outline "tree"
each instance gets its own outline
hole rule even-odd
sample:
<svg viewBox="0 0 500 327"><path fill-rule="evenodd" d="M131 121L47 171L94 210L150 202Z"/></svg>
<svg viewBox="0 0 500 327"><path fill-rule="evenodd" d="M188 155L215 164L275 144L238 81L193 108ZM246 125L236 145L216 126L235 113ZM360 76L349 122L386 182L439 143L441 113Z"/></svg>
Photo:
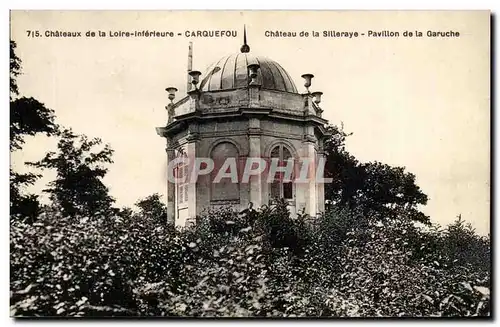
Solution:
<svg viewBox="0 0 500 327"><path fill-rule="evenodd" d="M108 188L101 182L107 171L102 164L111 163L113 151L108 145L102 146L102 141L98 138L89 139L85 136L74 134L71 129L66 129L60 133L60 140L57 146L59 152L50 152L41 160L30 165L40 168L56 169L57 178L49 184L50 188L43 191L50 194L51 200L60 207L64 216L82 215L91 217L96 215L114 212L112 206L114 200L109 194ZM101 149L94 149L100 145Z"/></svg>
<svg viewBox="0 0 500 327"><path fill-rule="evenodd" d="M16 43L10 40L10 151L21 150L25 142L24 137L28 135L33 136L40 133L44 133L49 136L55 135L58 131L58 127L55 123L54 111L45 107L45 105L33 98L18 97L19 91L16 78L21 74L21 61L15 53ZM11 169L10 172L10 197L11 217L26 217L33 221L38 214L40 205L37 195L29 194L23 194L22 189L29 185L33 185L40 176L32 173L23 174L15 172Z"/></svg>
<svg viewBox="0 0 500 327"><path fill-rule="evenodd" d="M22 188L28 185L33 185L40 176L32 173L20 174L22 173L17 173L10 169L10 195L11 217L24 218L31 222L34 221L40 212L40 203L37 195L31 194L26 195L21 193Z"/></svg>
<svg viewBox="0 0 500 327"><path fill-rule="evenodd" d="M16 79L19 74L20 76L21 70L21 61L17 56L15 52L16 44L15 42L11 40L10 43L10 91L11 99L13 94L16 95L18 94L18 88Z"/></svg>
<svg viewBox="0 0 500 327"><path fill-rule="evenodd" d="M346 138L352 134L346 133L342 126L329 126L330 136L325 143L325 149L327 157L325 169L326 176L333 178L333 182L325 185L325 197L340 206L344 206L350 209L361 209L364 214L381 219L397 219L404 218L428 224L430 218L419 210L419 206L427 203L428 199L416 183L416 178L414 174L405 171L405 167L394 167L378 162L361 163L345 149Z"/></svg>
<svg viewBox="0 0 500 327"><path fill-rule="evenodd" d="M157 220L158 222L167 223L167 208L165 204L161 201L161 197L157 192L144 198L136 202L135 204L140 210L140 214L148 217L149 218Z"/></svg>
<svg viewBox="0 0 500 327"><path fill-rule="evenodd" d="M489 271L491 268L490 238L478 235L470 223L466 223L462 218L460 214L451 225L450 223L444 231L443 239L442 252L444 252L444 256L448 258L451 264L458 265L464 265L467 263L471 264L476 270Z"/></svg>
<svg viewBox="0 0 500 327"><path fill-rule="evenodd" d="M29 98L23 97L17 98L19 91L16 78L21 74L21 61L15 53L16 43L10 40L10 131L10 151L22 149L24 142L24 136L28 135L33 136L39 133L44 133L49 136L56 134L58 130L58 126L55 123L54 111L45 107L44 104L31 97Z"/></svg>
<svg viewBox="0 0 500 327"><path fill-rule="evenodd" d="M33 136L39 133L44 133L48 136L52 136L57 133L58 127L55 123L54 111L50 109L46 108L44 104L33 98L21 97L10 102L10 150L20 150L25 142L24 137L25 135Z"/></svg>
<svg viewBox="0 0 500 327"><path fill-rule="evenodd" d="M325 140L325 150L327 157L325 169L325 176L332 179L333 182L325 185L325 198L331 200L336 204L353 209L356 204L355 198L357 190L361 188L364 181L363 173L359 166L358 160L348 152L345 147L346 138L353 133L345 133L343 123L340 127L331 125L327 127L330 137Z"/></svg>
<svg viewBox="0 0 500 327"><path fill-rule="evenodd" d="M427 224L430 222L429 217L422 213L418 208L419 205L425 205L429 198L424 194L416 183L416 178L414 174L405 171L405 167L394 167L378 162L371 162L360 165L364 173L365 181L362 188L358 193L359 203L366 213L373 215L377 215L381 218L387 218L394 219L405 218Z"/></svg>

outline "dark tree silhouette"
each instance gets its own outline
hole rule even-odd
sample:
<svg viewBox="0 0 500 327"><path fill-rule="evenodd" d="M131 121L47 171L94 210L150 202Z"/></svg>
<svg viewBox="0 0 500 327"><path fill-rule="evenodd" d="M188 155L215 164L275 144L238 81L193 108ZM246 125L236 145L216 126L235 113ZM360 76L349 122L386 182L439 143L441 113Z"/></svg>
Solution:
<svg viewBox="0 0 500 327"><path fill-rule="evenodd" d="M16 95L19 93L16 79L19 74L20 76L21 70L21 61L17 56L15 52L16 44L15 42L11 40L10 43L10 94L12 99L12 95Z"/></svg>
<svg viewBox="0 0 500 327"><path fill-rule="evenodd" d="M40 161L27 164L40 168L56 169L57 178L49 184L49 188L43 191L50 194L51 199L55 205L59 206L64 216L82 215L92 217L96 215L113 214L116 210L111 207L114 200L109 194L108 188L101 182L107 171L102 164L111 163L113 150L107 145L102 146L102 142L99 138L90 139L86 136L74 134L71 129L66 129L60 133L60 140L57 146L58 152L50 152Z"/></svg>
<svg viewBox="0 0 500 327"><path fill-rule="evenodd" d="M333 178L333 182L325 185L325 194L327 199L338 205L360 210L365 214L378 219L408 219L428 224L430 218L419 210L419 206L427 203L428 199L416 183L415 175L405 171L405 167L394 167L378 162L361 163L345 149L346 138L351 135L345 132L342 126L328 126L332 136L325 142L325 149L327 156L325 171L326 176Z"/></svg>
<svg viewBox="0 0 500 327"><path fill-rule="evenodd" d="M48 136L52 136L56 134L59 127L54 123L55 119L53 110L46 108L44 104L31 97L30 98L22 97L11 101L10 106L10 146L11 150L20 150L25 142L23 137L27 135L33 136L39 133L44 133Z"/></svg>
<svg viewBox="0 0 500 327"><path fill-rule="evenodd" d="M25 141L24 136L33 136L40 133L44 133L49 136L55 135L58 131L58 127L55 123L54 112L46 107L34 98L19 97L19 91L16 78L21 74L21 61L15 53L16 43L10 40L10 151L21 150ZM33 185L40 176L32 173L23 174L16 172L10 169L10 197L11 217L19 217L34 220L38 214L40 208L40 204L36 195L30 194L24 194L23 190L26 186Z"/></svg>

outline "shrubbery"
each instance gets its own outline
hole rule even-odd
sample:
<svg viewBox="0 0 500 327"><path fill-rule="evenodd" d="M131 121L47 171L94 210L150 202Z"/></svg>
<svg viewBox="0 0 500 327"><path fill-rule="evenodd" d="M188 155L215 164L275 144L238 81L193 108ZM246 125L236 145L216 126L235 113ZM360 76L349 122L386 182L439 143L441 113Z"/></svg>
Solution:
<svg viewBox="0 0 500 327"><path fill-rule="evenodd" d="M445 230L418 228L412 223L401 220L375 221L354 212L334 208L314 221L302 216L291 220L283 202L272 208L266 207L240 215L228 210L206 213L193 228L177 229L163 225L154 217L139 215L107 217L64 217L56 211L45 210L35 223L13 220L11 224L11 311L14 316L50 315L75 316L133 315L148 316L275 316L282 317L305 316L489 316L489 240L478 236L459 221Z"/></svg>

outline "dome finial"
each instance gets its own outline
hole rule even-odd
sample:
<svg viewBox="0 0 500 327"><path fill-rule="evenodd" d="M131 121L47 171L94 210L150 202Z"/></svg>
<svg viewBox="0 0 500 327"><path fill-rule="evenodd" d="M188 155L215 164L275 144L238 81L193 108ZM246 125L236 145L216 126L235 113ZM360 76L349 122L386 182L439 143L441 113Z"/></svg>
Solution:
<svg viewBox="0 0 500 327"><path fill-rule="evenodd" d="M240 49L241 53L248 53L250 50L250 48L247 43L246 32L246 27L244 24L244 43L241 47Z"/></svg>

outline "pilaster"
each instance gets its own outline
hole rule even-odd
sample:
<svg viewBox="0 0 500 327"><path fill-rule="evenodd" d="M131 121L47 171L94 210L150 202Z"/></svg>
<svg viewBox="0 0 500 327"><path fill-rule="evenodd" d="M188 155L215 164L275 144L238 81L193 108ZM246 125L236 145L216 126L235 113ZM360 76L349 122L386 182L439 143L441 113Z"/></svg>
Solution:
<svg viewBox="0 0 500 327"><path fill-rule="evenodd" d="M305 212L312 217L316 216L318 208L318 199L316 177L317 154L314 134L314 130L313 126L304 126L305 131L304 138L302 144L303 159L308 159L309 164L309 168L307 178L307 182L302 185L305 189Z"/></svg>
<svg viewBox="0 0 500 327"><path fill-rule="evenodd" d="M175 184L167 175L167 220L168 224L175 225L176 213ZM166 150L167 154L167 168L175 158L175 149L171 146L171 142L169 139L168 141Z"/></svg>
<svg viewBox="0 0 500 327"><path fill-rule="evenodd" d="M260 120L257 118L250 118L249 121L248 138L249 136L249 158L261 158L261 139ZM262 179L262 174L250 176L249 183L249 199L253 204L255 208L259 207L263 204L262 201L263 190Z"/></svg>
<svg viewBox="0 0 500 327"><path fill-rule="evenodd" d="M186 148L186 154L189 160L188 179L189 177L188 186L188 219L192 219L196 218L197 214L197 184L196 180L191 181L191 174L193 170L193 165L197 157L199 136L198 125L193 123L188 128L188 132Z"/></svg>
<svg viewBox="0 0 500 327"><path fill-rule="evenodd" d="M316 182L317 202L317 213L320 213L325 211L325 184L322 182L317 181L319 182ZM319 149L317 157L318 159L318 163L322 162L326 164L326 156L323 150ZM321 176L319 177L323 177L325 176ZM325 172L325 170L322 171Z"/></svg>

